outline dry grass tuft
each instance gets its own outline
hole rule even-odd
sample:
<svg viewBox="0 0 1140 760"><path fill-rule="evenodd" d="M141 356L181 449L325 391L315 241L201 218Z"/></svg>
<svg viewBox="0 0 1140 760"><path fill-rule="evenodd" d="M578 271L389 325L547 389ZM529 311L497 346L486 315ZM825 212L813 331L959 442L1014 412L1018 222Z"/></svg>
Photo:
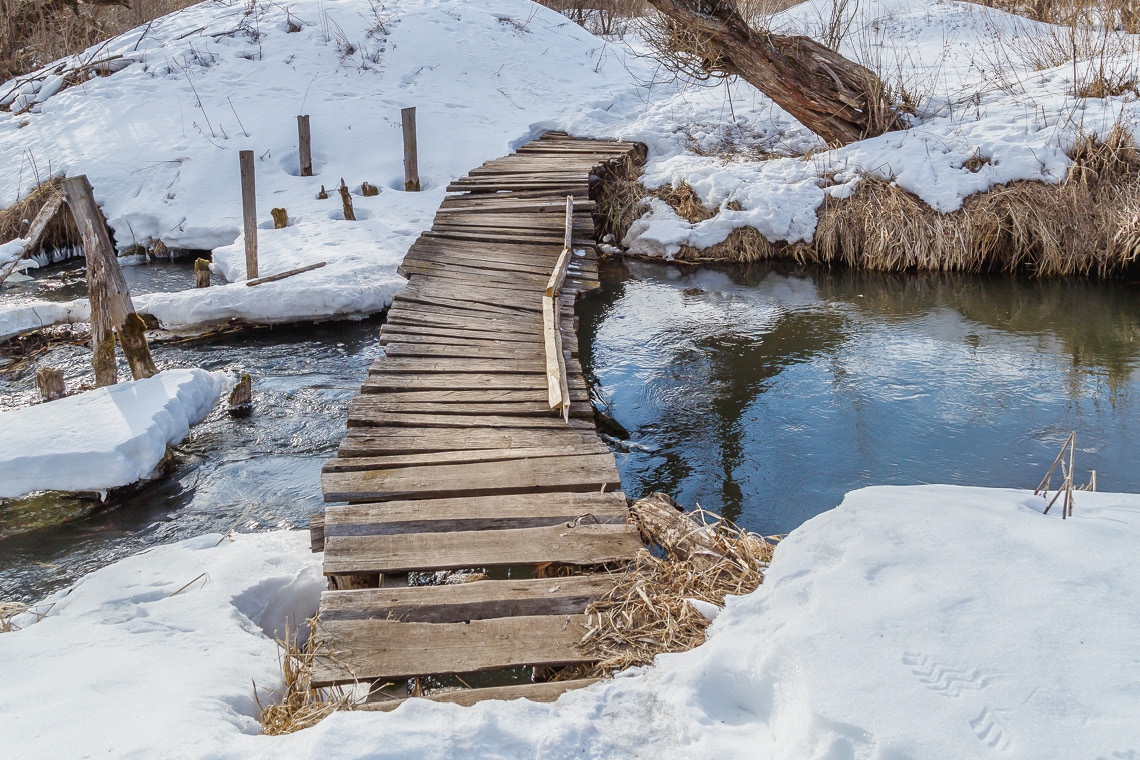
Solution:
<svg viewBox="0 0 1140 760"><path fill-rule="evenodd" d="M700 510L688 514L711 532L722 557L712 561L707 554L686 559L672 557L660 558L643 549L627 570L615 575L616 588L587 609L588 633L579 646L586 654L600 660L589 672L568 672L560 677L598 676L649 663L660 653L687 651L703 643L709 622L688 600L695 599L721 607L728 595L743 595L755 590L763 580L763 572L772 556L775 544L762 537L743 530L706 512Z"/></svg>
<svg viewBox="0 0 1140 760"><path fill-rule="evenodd" d="M13 618L28 611L29 607L27 604L19 602L0 602L0 634L10 632L18 629L12 622Z"/></svg>
<svg viewBox="0 0 1140 760"><path fill-rule="evenodd" d="M62 176L38 184L30 193L7 208L0 210L0 244L22 237L27 233L31 223L42 208L61 194ZM38 249L28 252L32 255L51 250L77 246L81 244L77 228L67 212L59 214L46 228Z"/></svg>
<svg viewBox="0 0 1140 760"><path fill-rule="evenodd" d="M818 223L812 243L772 244L752 228L738 228L722 244L701 250L683 247L677 258L688 261L752 261L775 258L793 259L801 263L837 264L880 271L926 270L931 271L1025 273L1040 277L1069 276L1119 277L1140 261L1140 152L1128 129L1118 125L1105 135L1083 135L1069 152L1073 163L1064 182L1054 186L1028 180L999 186L967 198L960 210L942 215L892 182L867 176L850 198L827 198L817 211ZM687 186L649 193L670 203L679 215L695 223L713 215ZM965 170L977 171L987 162L982 156ZM622 191L627 198L637 194L629 186ZM628 224L614 236L623 239Z"/></svg>
<svg viewBox="0 0 1140 760"><path fill-rule="evenodd" d="M255 697L261 710L260 720L263 734L270 735L288 734L314 725L338 710L350 709L357 703L353 692L340 687L314 688L310 682L315 659L319 656L329 656L315 642L316 617L308 620L309 636L302 641L299 629L286 629L284 639L278 639L282 677L281 696L278 702L263 707L255 685Z"/></svg>

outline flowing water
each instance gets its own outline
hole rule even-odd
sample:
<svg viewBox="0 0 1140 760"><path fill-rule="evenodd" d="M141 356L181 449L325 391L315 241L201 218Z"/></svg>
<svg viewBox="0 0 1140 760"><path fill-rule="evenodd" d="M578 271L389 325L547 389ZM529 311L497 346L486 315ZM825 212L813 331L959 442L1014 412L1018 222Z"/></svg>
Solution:
<svg viewBox="0 0 1140 760"><path fill-rule="evenodd" d="M0 502L0 600L32 601L98 567L144 548L208 532L245 531L307 526L309 516L323 508L319 479L321 463L333 455L344 433L346 408L379 351L378 336L381 319L242 331L201 340L160 342L151 346L158 368L198 366L212 370L252 373L255 410L249 418L233 419L219 407L174 450L174 462L169 477L112 494L105 505L95 496L51 496L14 503ZM194 280L191 263L181 261L124 268L133 293L181 289ZM35 359L64 370L70 388L82 380L91 381L90 350L85 346L64 344ZM25 405L35 398L31 365L0 375L0 406ZM59 281L75 278L56 271L42 284L23 284L38 297L63 290L62 299L85 296L82 286ZM121 362L120 378L130 377Z"/></svg>
<svg viewBox="0 0 1140 760"><path fill-rule="evenodd" d="M1140 289L1121 284L920 274L899 275L768 265L724 270L632 263L603 272L604 287L582 310L582 359L593 379L595 398L632 435L618 456L624 489L632 497L660 489L764 533L784 533L840 502L846 491L868 485L933 483L1034 488L1053 461L1070 431L1076 430L1076 478L1083 482L1095 468L1100 490L1140 491Z"/></svg>
<svg viewBox="0 0 1140 760"><path fill-rule="evenodd" d="M765 533L782 533L838 503L847 490L871 484L935 482L1030 488L1038 482L1070 430L1077 430L1079 477L1096 468L1101 490L1140 491L1138 393L1140 351L1140 292L1123 285L926 275L892 275L768 266L719 270L632 263L605 269L602 290L582 304L581 351L598 403L631 433L617 453L625 490L631 497L661 489ZM113 494L104 505L95 497L51 497L0 504L0 600L34 600L73 581L81 574L149 546L207 532L303 527L322 506L318 473L344 433L345 410L379 350L377 320L246 331L189 342L165 341L152 347L159 367L199 366L254 375L255 413L235 420L218 409L177 448L169 477ZM5 292L4 299L83 296L81 272L72 264ZM185 288L193 277L188 261L127 268L133 293ZM63 369L71 386L89 376L89 350L78 343L57 345L34 359ZM32 402L31 365L0 367L0 408Z"/></svg>

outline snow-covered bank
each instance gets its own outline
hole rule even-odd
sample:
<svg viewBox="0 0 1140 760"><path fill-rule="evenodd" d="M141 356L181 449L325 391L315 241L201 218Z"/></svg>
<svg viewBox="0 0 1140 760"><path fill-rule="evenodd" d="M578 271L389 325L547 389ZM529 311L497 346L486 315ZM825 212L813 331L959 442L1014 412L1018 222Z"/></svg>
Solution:
<svg viewBox="0 0 1140 760"><path fill-rule="evenodd" d="M130 484L150 476L166 454L167 446L180 442L188 434L189 428L207 416L230 381L225 374L196 369L170 369L150 378L92 390L34 406L0 412L0 498L18 497L37 490L98 491Z"/></svg>
<svg viewBox="0 0 1140 760"><path fill-rule="evenodd" d="M656 665L563 697L557 704L485 703L469 709L414 700L391 714L342 713L296 735L256 737L250 678L265 686L275 682L276 653L267 633L289 616L313 611L321 584L304 532L239 536L231 543L205 537L154 550L94 573L56 601L44 621L0 638L0 669L16 687L0 691L0 724L11 756L19 758L113 757L530 758L738 757L923 759L980 757L1125 759L1139 752L1140 666L1134 639L1140 612L1140 566L1131 560L1140 535L1140 495L1080 494L1072 520L1040 514L1045 502L1023 491L931 486L869 488L849 494L840 507L808 521L781 544L760 591L731 601L711 627L709 643L691 652L660 657ZM203 572L206 577L172 598L171 593Z"/></svg>

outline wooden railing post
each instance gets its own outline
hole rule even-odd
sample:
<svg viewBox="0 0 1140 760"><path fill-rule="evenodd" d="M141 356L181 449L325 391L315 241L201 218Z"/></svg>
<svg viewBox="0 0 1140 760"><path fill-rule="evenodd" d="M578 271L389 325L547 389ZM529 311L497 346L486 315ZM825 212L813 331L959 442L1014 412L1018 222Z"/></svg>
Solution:
<svg viewBox="0 0 1140 760"><path fill-rule="evenodd" d="M95 202L92 188L85 175L65 179L62 186L64 198L81 233L86 261L91 315L93 366L98 386L114 384L117 380L114 351L116 334L135 380L150 377L158 373L145 338L145 324L135 312L128 289L107 231L105 219Z"/></svg>
<svg viewBox="0 0 1140 760"><path fill-rule="evenodd" d="M543 297L543 316L548 388L548 402L551 409L560 411L565 421L569 420L570 398L560 324L561 313L560 302L561 290L572 253L573 213L573 196L567 196L564 247L548 280Z"/></svg>
<svg viewBox="0 0 1140 760"><path fill-rule="evenodd" d="M311 149L311 139L309 115L298 115L299 153L299 160L300 176L305 177L313 176Z"/></svg>
<svg viewBox="0 0 1140 760"><path fill-rule="evenodd" d="M255 174L254 155L252 150L241 150L239 154L239 158L243 211L247 279L254 279L258 277L256 204L255 189Z"/></svg>
<svg viewBox="0 0 1140 760"><path fill-rule="evenodd" d="M409 107L401 110L401 118L403 138L405 178L405 190L410 192L422 190L418 170L418 154L416 128L416 107Z"/></svg>

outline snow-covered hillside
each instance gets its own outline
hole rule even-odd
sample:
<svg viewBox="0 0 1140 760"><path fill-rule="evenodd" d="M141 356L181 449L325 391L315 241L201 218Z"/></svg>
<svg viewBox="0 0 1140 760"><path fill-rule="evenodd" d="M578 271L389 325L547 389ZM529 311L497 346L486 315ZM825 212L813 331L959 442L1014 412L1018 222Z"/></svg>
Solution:
<svg viewBox="0 0 1140 760"><path fill-rule="evenodd" d="M237 155L240 148L256 151L262 276L324 260L327 267L256 288L234 285L142 298L139 306L172 330L197 330L233 319L268 322L363 315L383 309L402 282L394 269L419 232L428 227L449 180L548 129L646 142L650 150L646 184L691 184L708 206L724 210L709 221L692 226L663 208L628 241L638 251L670 255L686 244L704 247L721 242L735 226L753 225L771 240L810 240L824 196L844 197L866 176L893 180L940 211L957 209L965 196L1016 179L1059 182L1070 162L1065 153L1079 133L1105 133L1115 122L1134 126L1135 98L1077 99L1070 94L1084 67L1044 68L1027 51L1026 40L1050 38L1049 28L973 4L941 0L869 0L859 3L841 50L875 68L913 97L917 110L914 128L832 150L754 89L739 82L709 87L669 80L634 41L600 41L555 12L523 0L395 0L381 5L360 0L303 0L285 5L218 0L187 9L86 52L77 59L131 61L118 72L60 91L56 65L21 87L0 86L0 101L19 96L24 107L0 115L0 204L7 204L48 174L88 174L122 248L161 239L167 246L214 249L215 268L233 283L245 277ZM422 193L403 192L399 109L417 106ZM818 33L833 0L811 0L776 17L775 29ZM311 115L316 177L298 176L296 115ZM358 222L344 222L337 199L317 200L321 185L330 190L343 178L353 189ZM46 323L41 311L5 315L0 292L0 338ZM1110 65L1131 67L1135 40L1124 37ZM287 208L292 226L274 231L268 213L273 206ZM734 157L701 154L726 145L741 149ZM375 198L359 195L363 180L382 188ZM791 156L758 161L758 149ZM83 314L75 303L56 316Z"/></svg>
<svg viewBox="0 0 1140 760"><path fill-rule="evenodd" d="M1140 535L1140 496L1079 493L1073 518L1041 514L1046 502L1026 492L944 487L889 487L852 492L841 506L806 523L779 546L763 586L750 596L734 598L711 626L709 643L688 653L660 656L655 665L565 696L554 704L487 702L468 708L413 700L391 713L339 713L308 730L282 737L259 737L251 678L266 692L278 682L274 634L290 619L313 613L322 582L305 533L268 533L220 541L216 534L161 547L98 571L40 606L47 618L18 617L25 629L0 636L0 669L11 687L0 691L0 726L8 758L131 757L198 758L581 758L746 758L898 760L1133 758L1140 749L1140 668L1134 635L1140 615L1140 567L1131 558Z"/></svg>

